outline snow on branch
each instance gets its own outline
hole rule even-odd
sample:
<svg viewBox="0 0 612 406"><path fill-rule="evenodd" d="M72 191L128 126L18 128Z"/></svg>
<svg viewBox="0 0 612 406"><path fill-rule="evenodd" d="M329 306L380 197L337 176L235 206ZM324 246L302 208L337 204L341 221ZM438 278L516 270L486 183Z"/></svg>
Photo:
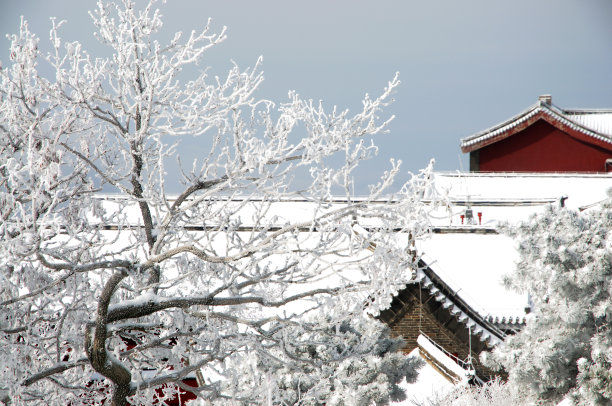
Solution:
<svg viewBox="0 0 612 406"><path fill-rule="evenodd" d="M225 75L211 78L206 69L190 77L191 67L202 62L206 52L226 39L225 28L215 34L209 26L186 35L177 32L166 45L158 42L163 17L152 0L140 10L133 1L99 1L91 15L98 40L107 47L109 57L92 56L78 41L66 42L59 35L64 22L51 21L50 45L44 45L23 20L18 33L10 36L11 62L0 71L0 390L16 405L31 402L98 404L107 399L118 405L170 401L188 376L197 375L195 394L212 402L280 403L308 399L328 399L354 392L365 402L383 402L395 391L400 367L415 372L394 350L399 345L384 328L363 314L366 301L372 314L389 305L393 294L410 280L418 259L411 249L415 238L430 230L422 200L431 181L431 166L392 190L400 173L400 161L392 161L368 195L356 199L353 180L356 168L377 150L372 138L388 129L384 111L400 82L396 74L377 97L366 96L358 113L304 100L291 91L285 104L256 98L263 79L261 57L249 70L233 65ZM184 139L197 138L197 159L183 166ZM353 376L354 367L371 371L360 377ZM168 175L170 167L182 174L178 179Z"/></svg>

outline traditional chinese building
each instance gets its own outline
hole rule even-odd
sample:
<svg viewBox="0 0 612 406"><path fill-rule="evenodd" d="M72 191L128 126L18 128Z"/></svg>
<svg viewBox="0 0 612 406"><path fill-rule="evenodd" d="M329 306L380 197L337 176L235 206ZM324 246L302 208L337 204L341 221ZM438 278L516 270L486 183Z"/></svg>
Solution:
<svg viewBox="0 0 612 406"><path fill-rule="evenodd" d="M540 96L537 103L526 110L504 122L465 138L461 142L461 151L470 154L470 171L485 172L605 172L612 170L612 110L569 110L559 108L552 104L552 96Z"/></svg>
<svg viewBox="0 0 612 406"><path fill-rule="evenodd" d="M488 369L479 361L480 354L491 349L523 326L532 306L529 294L509 291L502 284L503 276L512 272L518 257L514 240L499 233L497 227L500 223L518 223L546 210L550 206L564 206L576 210L588 210L609 198L607 192L612 186L612 136L612 110L563 110L553 105L551 96L540 96L537 103L523 112L500 124L465 138L461 142L462 152L470 154L470 173L434 173L432 195L447 198L448 205L431 213L431 235L416 242L422 266L415 279L395 295L390 307L381 313L379 318L390 325L393 334L405 338L407 353L418 354L441 376L451 383L458 383L464 370L463 379L486 380L499 373Z"/></svg>
<svg viewBox="0 0 612 406"><path fill-rule="evenodd" d="M413 280L396 293L390 306L377 317L389 325L394 336L402 336L406 343L403 350L407 353L420 355L431 368L452 385L464 380L486 381L497 375L504 376L504 372L492 371L482 364L480 356L523 327L528 314L533 311L529 293L510 291L503 284L503 277L511 273L518 258L515 240L498 231L498 225L505 222L514 223L528 220L531 215L545 212L549 206L564 206L573 210L587 210L608 199L607 190L612 188L612 173L554 173L484 172L450 173L436 172L433 177L432 196L446 196L448 204L431 212L431 234L416 241L416 248L421 258L420 268ZM429 382L419 382L407 386L407 391L421 391ZM431 351L435 347L440 351Z"/></svg>

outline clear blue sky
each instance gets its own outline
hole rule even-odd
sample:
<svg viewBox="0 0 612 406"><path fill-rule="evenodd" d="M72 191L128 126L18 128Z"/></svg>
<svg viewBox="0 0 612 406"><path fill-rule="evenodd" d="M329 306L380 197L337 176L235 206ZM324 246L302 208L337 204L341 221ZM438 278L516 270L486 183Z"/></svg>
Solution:
<svg viewBox="0 0 612 406"><path fill-rule="evenodd" d="M295 89L301 96L356 110L364 93L377 94L398 70L402 84L388 113L396 116L388 135L378 140L380 155L362 171L363 181L372 181L392 157L403 160L405 171L417 171L435 157L437 170L467 169L467 158L460 155L459 140L515 115L535 102L539 94L550 93L556 106L568 108L612 108L612 0L518 0L508 1L472 0L401 1L395 0L362 1L358 0L263 1L241 0L171 0L161 5L167 31L186 31L203 26L210 15L214 27L228 26L228 40L209 55L211 65L220 72L234 60L242 67L252 66L259 55L263 55L265 78L259 96L285 102L288 89ZM30 21L30 27L46 41L50 15L69 20L63 30L64 38L94 45L91 22L86 12L95 2L82 0L48 1L1 0L0 5L0 25L5 33L16 31L22 14ZM0 60L7 61L8 42L2 38Z"/></svg>

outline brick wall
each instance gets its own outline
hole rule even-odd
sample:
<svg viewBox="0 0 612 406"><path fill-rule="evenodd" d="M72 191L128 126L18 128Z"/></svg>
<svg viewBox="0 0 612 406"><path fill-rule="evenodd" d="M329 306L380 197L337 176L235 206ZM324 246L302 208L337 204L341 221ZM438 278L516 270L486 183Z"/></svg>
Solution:
<svg viewBox="0 0 612 406"><path fill-rule="evenodd" d="M381 320L388 323L394 337L402 336L406 343L403 350L407 353L417 347L417 339L421 331L424 333L450 353L456 355L459 359L466 360L468 356L470 346L469 331L465 325L460 323L433 299L426 300L431 297L420 298L418 285L408 285L407 290L402 292L401 298L397 298L389 313L381 313ZM472 335L471 342L473 364L479 377L483 379L488 379L498 375L505 375L490 370L482 365L479 359L479 354L489 348L476 336ZM423 305L419 302L423 300Z"/></svg>

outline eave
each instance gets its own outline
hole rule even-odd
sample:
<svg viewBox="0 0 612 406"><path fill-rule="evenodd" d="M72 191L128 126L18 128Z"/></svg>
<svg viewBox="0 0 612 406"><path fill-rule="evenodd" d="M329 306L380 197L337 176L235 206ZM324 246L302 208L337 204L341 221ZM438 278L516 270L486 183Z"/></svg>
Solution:
<svg viewBox="0 0 612 406"><path fill-rule="evenodd" d="M456 319L460 323L468 327L473 335L478 336L481 341L491 347L495 346L505 339L505 334L483 317L457 294L454 290L435 273L425 262L421 260L419 265L421 269L417 273L417 280L423 288L428 289L433 298L447 308Z"/></svg>
<svg viewBox="0 0 612 406"><path fill-rule="evenodd" d="M427 299L424 295L421 302L427 302L433 300L446 310L457 322L457 326L464 325L466 329L469 329L470 334L489 348L493 347L505 339L505 334L483 317L467 303L422 260L419 260L419 267L415 280L407 286L394 297L402 303L401 297L405 290L410 290L417 286L417 289L423 292L428 292ZM395 312L390 308L380 313L379 317L382 321L393 324L403 317L403 309Z"/></svg>
<svg viewBox="0 0 612 406"><path fill-rule="evenodd" d="M488 129L461 140L461 149L463 153L467 153L481 149L487 146L508 138L532 125L539 120L543 120L561 131L578 140L593 145L612 151L612 138L607 134L595 131L567 118L564 111L541 101L526 110L504 122Z"/></svg>

